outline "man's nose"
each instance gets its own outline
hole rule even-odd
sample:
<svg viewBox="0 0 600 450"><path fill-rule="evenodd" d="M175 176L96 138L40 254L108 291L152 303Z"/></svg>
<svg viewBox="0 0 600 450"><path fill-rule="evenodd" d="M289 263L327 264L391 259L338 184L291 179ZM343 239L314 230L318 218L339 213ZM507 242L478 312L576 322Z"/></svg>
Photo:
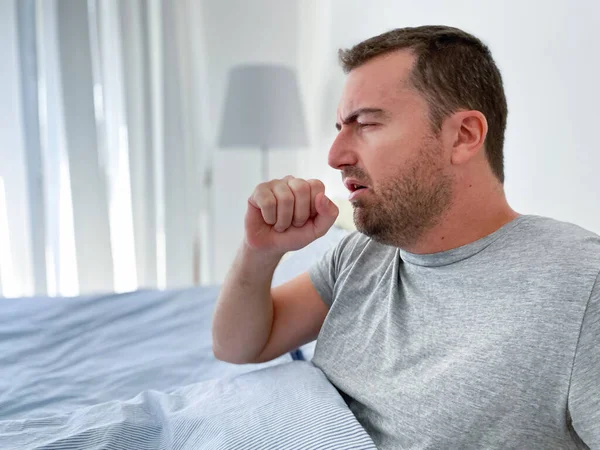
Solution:
<svg viewBox="0 0 600 450"><path fill-rule="evenodd" d="M357 155L352 142L351 137L348 131L342 130L338 134L329 151L328 158L328 164L333 168L339 170L348 165L355 166L357 163Z"/></svg>

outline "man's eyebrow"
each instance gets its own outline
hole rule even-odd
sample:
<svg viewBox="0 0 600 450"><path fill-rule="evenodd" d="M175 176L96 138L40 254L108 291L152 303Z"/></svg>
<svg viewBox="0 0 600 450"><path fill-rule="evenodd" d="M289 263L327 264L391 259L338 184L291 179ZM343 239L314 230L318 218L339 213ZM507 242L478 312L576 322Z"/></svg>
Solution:
<svg viewBox="0 0 600 450"><path fill-rule="evenodd" d="M356 110L349 114L345 118L341 119L343 124L348 124L354 122L360 115L369 114L374 114L385 118L390 114L380 108L364 107L366 108L361 108ZM336 129L341 130L341 124L336 121Z"/></svg>

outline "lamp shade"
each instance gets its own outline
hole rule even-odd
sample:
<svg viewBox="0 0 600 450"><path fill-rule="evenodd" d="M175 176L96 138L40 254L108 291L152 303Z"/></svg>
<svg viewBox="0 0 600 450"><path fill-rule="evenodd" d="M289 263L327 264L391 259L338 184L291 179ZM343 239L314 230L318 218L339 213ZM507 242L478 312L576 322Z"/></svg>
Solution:
<svg viewBox="0 0 600 450"><path fill-rule="evenodd" d="M219 147L244 147L281 148L306 146L308 142L304 115L295 70L284 66L260 64L237 66L230 70L224 112L222 119L219 141Z"/></svg>

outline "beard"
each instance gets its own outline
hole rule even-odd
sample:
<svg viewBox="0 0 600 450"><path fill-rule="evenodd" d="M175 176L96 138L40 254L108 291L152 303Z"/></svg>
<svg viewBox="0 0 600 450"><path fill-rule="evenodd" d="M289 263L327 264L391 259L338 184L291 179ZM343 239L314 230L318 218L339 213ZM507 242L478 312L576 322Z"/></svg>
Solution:
<svg viewBox="0 0 600 450"><path fill-rule="evenodd" d="M444 170L442 163L442 150L434 140L428 140L422 147L418 157L404 166L397 176L383 181L376 187L370 187L367 195L352 201L354 209L354 223L360 232L383 244L404 248L410 247L416 244L425 232L438 225L451 204L453 195L453 177ZM356 167L346 169L344 175L364 179Z"/></svg>

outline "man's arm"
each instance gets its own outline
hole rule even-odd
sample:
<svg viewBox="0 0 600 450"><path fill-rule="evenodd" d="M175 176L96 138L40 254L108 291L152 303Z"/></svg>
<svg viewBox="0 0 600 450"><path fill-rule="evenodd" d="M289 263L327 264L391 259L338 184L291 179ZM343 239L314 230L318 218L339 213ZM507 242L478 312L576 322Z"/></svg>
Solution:
<svg viewBox="0 0 600 450"><path fill-rule="evenodd" d="M248 302L228 302L228 300L237 298L234 292L224 292L219 302L219 310L213 322L213 334L219 329L219 341L213 337L213 350L217 359L239 364L248 363L259 363L269 361L278 357L316 339L329 309L313 286L307 273L304 273L286 283L271 290L268 294L258 289L253 297L247 293L243 296ZM227 308L238 309L235 313L227 314ZM238 307L240 303L244 304L243 310ZM223 318L226 323L219 323ZM234 320L228 319L234 316ZM257 287L256 283L252 288Z"/></svg>
<svg viewBox="0 0 600 450"><path fill-rule="evenodd" d="M307 273L303 273L294 279L272 290L273 314L273 321L270 336L260 354L254 362L258 363L271 360L316 339L329 310L314 287Z"/></svg>
<svg viewBox="0 0 600 450"><path fill-rule="evenodd" d="M218 359L240 364L267 361L316 338L328 310L306 273L283 285L271 290L271 284L274 271L283 254L288 251L300 249L325 234L334 222L338 213L337 207L325 197L323 184L317 180L306 181L289 177L282 180L275 180L258 186L249 200L245 223L245 239L227 276L219 297L213 320L213 352Z"/></svg>

